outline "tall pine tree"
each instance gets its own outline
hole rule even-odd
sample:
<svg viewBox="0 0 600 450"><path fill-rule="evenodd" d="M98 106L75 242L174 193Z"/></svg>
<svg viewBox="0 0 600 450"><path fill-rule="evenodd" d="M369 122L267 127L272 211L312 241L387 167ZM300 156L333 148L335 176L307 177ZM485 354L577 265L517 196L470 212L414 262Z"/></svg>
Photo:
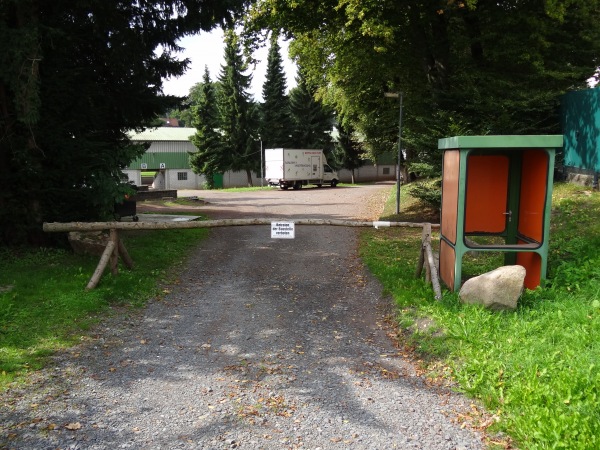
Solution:
<svg viewBox="0 0 600 450"><path fill-rule="evenodd" d="M64 0L1 0L0 5L0 245L28 243L48 246L48 240L59 235L43 233L42 222L111 219L115 200L122 200L125 193L121 170L144 151L143 146L132 146L126 134L127 130L138 129L177 104L179 99L162 95L162 80L167 77L178 76L185 71L188 61L179 61L176 54L178 39L201 29L208 30L230 16L230 11L242 7L243 0L204 0L130 1L82 0L75 2Z"/></svg>
<svg viewBox="0 0 600 450"><path fill-rule="evenodd" d="M223 149L222 161L224 168L234 171L247 171L248 186L252 185L252 172L258 172L260 165L260 156L256 148L255 139L259 137L256 128L256 112L249 91L251 80L251 75L246 75L247 65L242 54L238 37L233 30L227 30L225 38L225 61L219 78L220 92L218 103L219 109L219 120Z"/></svg>
<svg viewBox="0 0 600 450"><path fill-rule="evenodd" d="M338 131L338 138L335 146L334 153L336 165L340 167L351 171L352 183L354 183L354 171L363 165L364 161L361 157L363 151L359 142L355 138L353 129L351 125L347 125L335 124Z"/></svg>
<svg viewBox="0 0 600 450"><path fill-rule="evenodd" d="M297 86L290 92L290 106L294 128L292 133L294 144L297 148L308 148L323 149L325 153L331 155L333 148L333 143L331 134L334 124L334 116L332 110L325 107L314 98L314 90L310 88L300 69L296 78Z"/></svg>
<svg viewBox="0 0 600 450"><path fill-rule="evenodd" d="M280 47L278 41L279 34L273 31L270 41L270 46L267 61L266 79L262 89L264 103L261 108L261 115L260 134L265 148L273 148L286 147L293 145L291 137L293 128L288 97L285 92L287 88Z"/></svg>
<svg viewBox="0 0 600 450"><path fill-rule="evenodd" d="M223 160L223 149L219 132L218 111L216 105L216 97L214 84L211 82L208 67L205 67L201 89L201 96L196 100L197 104L192 107L192 124L197 130L191 140L198 149L197 152L190 155L190 165L195 173L203 174L206 178L207 186L212 189L214 186L214 181L213 177L216 172L222 171L225 164Z"/></svg>

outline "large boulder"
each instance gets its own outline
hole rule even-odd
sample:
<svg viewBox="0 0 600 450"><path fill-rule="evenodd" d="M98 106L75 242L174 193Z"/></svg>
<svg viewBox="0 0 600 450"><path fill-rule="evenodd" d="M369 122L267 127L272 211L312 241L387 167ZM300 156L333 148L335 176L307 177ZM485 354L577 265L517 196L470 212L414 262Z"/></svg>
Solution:
<svg viewBox="0 0 600 450"><path fill-rule="evenodd" d="M495 310L514 310L517 306L517 302L521 295L524 287L524 281L526 273L526 269L522 266L518 265L504 266L479 276L471 278L464 283L459 293L459 297L463 303L474 304L481 304L490 309Z"/></svg>

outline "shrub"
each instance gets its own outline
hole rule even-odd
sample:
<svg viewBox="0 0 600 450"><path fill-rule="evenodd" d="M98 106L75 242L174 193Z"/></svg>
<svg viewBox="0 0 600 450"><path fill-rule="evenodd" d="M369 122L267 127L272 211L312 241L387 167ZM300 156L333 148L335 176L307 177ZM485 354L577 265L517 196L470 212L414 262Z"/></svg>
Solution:
<svg viewBox="0 0 600 450"><path fill-rule="evenodd" d="M429 179L427 180L417 181L408 188L408 192L412 197L417 198L437 209L441 207L441 179Z"/></svg>

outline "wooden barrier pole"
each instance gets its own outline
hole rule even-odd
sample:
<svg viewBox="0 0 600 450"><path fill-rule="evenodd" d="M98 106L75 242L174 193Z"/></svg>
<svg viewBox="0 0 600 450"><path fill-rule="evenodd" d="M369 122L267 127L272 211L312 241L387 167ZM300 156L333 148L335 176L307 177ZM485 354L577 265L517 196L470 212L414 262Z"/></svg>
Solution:
<svg viewBox="0 0 600 450"><path fill-rule="evenodd" d="M296 219L292 220L284 218L257 218L255 219L227 219L200 221L173 222L78 222L62 223L58 222L44 223L42 229L46 232L92 231L100 231L109 229L122 230L145 230L178 229L208 228L215 227L238 226L269 225L273 222L292 222L296 225L319 225L384 228L389 227L403 227L422 228L425 223L373 221L361 221L330 219ZM432 228L439 228L439 224L431 224Z"/></svg>
<svg viewBox="0 0 600 450"><path fill-rule="evenodd" d="M415 274L415 278L420 278L421 276L425 260L425 252L424 247L425 246L421 245L417 267Z"/></svg>
<svg viewBox="0 0 600 450"><path fill-rule="evenodd" d="M421 277L422 271L424 265L425 259L425 247L424 245L429 236L431 231L431 227L427 227L427 224L423 224L422 233L422 239L417 268L416 273L416 278ZM429 232L426 231L429 230Z"/></svg>
<svg viewBox="0 0 600 450"><path fill-rule="evenodd" d="M118 230L111 229L109 239L114 242L114 248L112 253L110 257L110 264L111 272L114 276L118 275L118 264L119 254L118 245L119 239L118 234Z"/></svg>
<svg viewBox="0 0 600 450"><path fill-rule="evenodd" d="M110 258L113 253L115 247L115 243L112 239L109 240L105 249L101 257L98 265L87 286L85 289L90 290L96 287L99 282L102 275Z"/></svg>
<svg viewBox="0 0 600 450"><path fill-rule="evenodd" d="M290 220L286 218L258 218L254 219L226 219L202 221L174 222L77 222L62 223L55 222L43 224L43 231L48 232L97 231L110 230L110 238L97 267L86 288L88 290L96 287L109 261L112 273L116 275L118 270L118 259L120 255L126 267L132 269L134 264L118 235L118 230L150 230L173 229L186 229L234 226L269 225L275 222L292 222L296 225L319 225L380 228L395 227L423 228L423 240L430 237L432 228L440 228L439 224L405 222L371 221L362 221L327 219L300 219ZM429 279L431 272L436 272L430 245L422 245L417 273L420 277L426 256L428 263L426 268ZM436 275L432 281L435 290L437 284L436 298L441 298L441 293Z"/></svg>
<svg viewBox="0 0 600 450"><path fill-rule="evenodd" d="M423 228L423 236L422 240L423 242L423 249L426 254L426 249L429 244L430 247L431 241L431 228L430 224L425 224ZM432 269L430 265L430 261L428 259L428 263L426 266L426 282L430 283L431 281L431 273Z"/></svg>
<svg viewBox="0 0 600 450"><path fill-rule="evenodd" d="M133 269L134 267L134 263L130 256L121 239L118 239L118 243L117 241L119 255L121 258L123 262L128 269Z"/></svg>
<svg viewBox="0 0 600 450"><path fill-rule="evenodd" d="M425 248L428 260L428 264L430 269L429 274L430 272L432 286L434 291L436 300L441 300L442 296L440 284L436 268L432 249L430 243L426 243Z"/></svg>
<svg viewBox="0 0 600 450"><path fill-rule="evenodd" d="M441 288L431 245L431 234L432 224L426 223L423 224L422 237L422 243L416 273L417 278L421 276L423 267L424 265L426 270L425 277L425 281L432 284L436 300L440 300L442 297ZM425 265L425 259L427 263Z"/></svg>

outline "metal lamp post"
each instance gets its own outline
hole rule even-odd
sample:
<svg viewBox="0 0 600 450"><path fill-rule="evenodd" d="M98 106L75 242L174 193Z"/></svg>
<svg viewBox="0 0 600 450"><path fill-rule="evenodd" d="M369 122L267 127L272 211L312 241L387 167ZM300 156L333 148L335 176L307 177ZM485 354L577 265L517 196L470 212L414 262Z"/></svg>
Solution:
<svg viewBox="0 0 600 450"><path fill-rule="evenodd" d="M396 173L396 214L400 214L400 196L401 176L400 172L401 158L401 151L402 129L403 102L403 93L401 92L397 93L393 92L386 92L383 96L390 98L399 98L399 121L398 144L397 166Z"/></svg>
<svg viewBox="0 0 600 450"><path fill-rule="evenodd" d="M263 154L263 144L262 137L259 137L260 143L260 148L261 166L261 187L263 187L264 179L264 173Z"/></svg>

